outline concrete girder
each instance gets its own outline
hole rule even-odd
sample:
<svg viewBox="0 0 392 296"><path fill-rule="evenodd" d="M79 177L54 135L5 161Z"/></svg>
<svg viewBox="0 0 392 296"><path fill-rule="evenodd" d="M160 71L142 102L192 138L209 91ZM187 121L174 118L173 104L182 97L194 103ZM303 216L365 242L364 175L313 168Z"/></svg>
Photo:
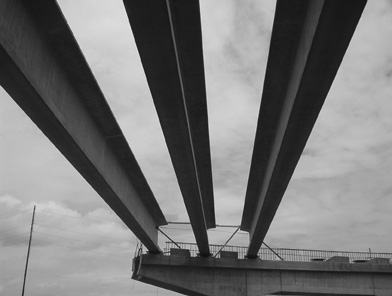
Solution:
<svg viewBox="0 0 392 296"><path fill-rule="evenodd" d="M302 1L286 1L278 0L273 27L265 80L247 189L241 229L250 233L250 242L248 252L248 258L255 258L264 239L310 134L348 46L367 1L348 0L340 1Z"/></svg>
<svg viewBox="0 0 392 296"><path fill-rule="evenodd" d="M159 287L188 295L235 296L284 295L341 296L345 295L358 296L386 296L392 295L392 266L387 259L374 259L365 263L348 263L348 258L340 257L323 262L301 262L271 261L224 258L201 258L181 256L143 255L134 259L132 278Z"/></svg>
<svg viewBox="0 0 392 296"><path fill-rule="evenodd" d="M208 243L207 228L215 228L215 221L212 176L208 124L201 28L199 0L186 1L178 0L159 1L151 0L140 1L134 0L123 0L154 102L183 197L200 253L205 256L210 254Z"/></svg>
<svg viewBox="0 0 392 296"><path fill-rule="evenodd" d="M14 0L0 1L0 83L16 102L59 150L90 184L151 252L161 252L157 242L158 238L157 226L168 224L167 223L140 168L97 83L57 3L53 0L36 0L32 1Z"/></svg>

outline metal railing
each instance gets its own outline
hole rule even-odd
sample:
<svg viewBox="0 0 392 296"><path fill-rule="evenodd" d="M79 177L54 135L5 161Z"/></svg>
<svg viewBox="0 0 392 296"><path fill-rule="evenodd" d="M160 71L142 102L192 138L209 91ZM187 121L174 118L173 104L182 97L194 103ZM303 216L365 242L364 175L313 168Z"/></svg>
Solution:
<svg viewBox="0 0 392 296"><path fill-rule="evenodd" d="M261 260L281 260L280 257L285 261L307 262L312 261L323 261L335 256L348 257L350 262L368 261L373 258L386 258L392 261L392 253L359 252L335 251L315 250L280 248L263 248L265 247L259 249L258 255ZM247 251L247 247L226 245L223 249L223 251L227 251L238 252L238 258L241 259L245 258ZM191 256L196 258L198 255L198 249L196 243L184 243L180 242L176 244L182 249L186 249L190 250ZM166 242L164 250L165 253L169 253L171 248L179 248L171 242ZM222 245L209 245L213 256L221 249ZM219 258L220 254L216 257Z"/></svg>

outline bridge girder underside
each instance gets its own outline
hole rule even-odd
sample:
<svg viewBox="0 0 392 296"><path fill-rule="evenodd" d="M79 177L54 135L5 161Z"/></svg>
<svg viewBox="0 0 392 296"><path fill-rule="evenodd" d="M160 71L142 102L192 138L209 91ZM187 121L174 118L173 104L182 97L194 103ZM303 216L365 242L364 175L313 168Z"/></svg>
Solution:
<svg viewBox="0 0 392 296"><path fill-rule="evenodd" d="M250 240L247 258L255 258L270 226L312 130L362 14L366 1L282 1L277 2L260 110L242 220L241 229L250 233Z"/></svg>

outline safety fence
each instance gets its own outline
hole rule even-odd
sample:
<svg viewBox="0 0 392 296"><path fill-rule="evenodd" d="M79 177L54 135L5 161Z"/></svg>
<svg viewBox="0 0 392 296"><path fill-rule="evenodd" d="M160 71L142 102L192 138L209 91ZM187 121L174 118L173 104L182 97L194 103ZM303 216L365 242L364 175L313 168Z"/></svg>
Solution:
<svg viewBox="0 0 392 296"><path fill-rule="evenodd" d="M263 260L279 260L300 262L319 261L323 261L335 256L348 257L350 262L365 262L373 258L388 258L391 262L392 258L392 253L379 253L368 251L370 252L357 252L337 251L315 250L298 249L278 248L271 248L261 247L258 253L258 257ZM166 242L164 252L169 253L171 248L175 248L188 249L192 257L198 257L198 246L194 243L188 243L176 242L177 245L171 242ZM226 245L221 251L229 251L238 253L238 258L241 259L246 258L247 248L248 247ZM210 245L210 249L213 256L220 258L219 250L222 248L222 245Z"/></svg>

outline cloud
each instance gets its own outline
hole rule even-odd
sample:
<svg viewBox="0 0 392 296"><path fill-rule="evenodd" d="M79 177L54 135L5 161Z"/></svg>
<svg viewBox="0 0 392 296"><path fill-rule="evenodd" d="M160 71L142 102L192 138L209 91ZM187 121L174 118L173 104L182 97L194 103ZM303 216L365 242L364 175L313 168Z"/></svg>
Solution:
<svg viewBox="0 0 392 296"><path fill-rule="evenodd" d="M0 203L7 207L14 207L21 204L21 201L10 195L6 194L1 196L0 197Z"/></svg>

